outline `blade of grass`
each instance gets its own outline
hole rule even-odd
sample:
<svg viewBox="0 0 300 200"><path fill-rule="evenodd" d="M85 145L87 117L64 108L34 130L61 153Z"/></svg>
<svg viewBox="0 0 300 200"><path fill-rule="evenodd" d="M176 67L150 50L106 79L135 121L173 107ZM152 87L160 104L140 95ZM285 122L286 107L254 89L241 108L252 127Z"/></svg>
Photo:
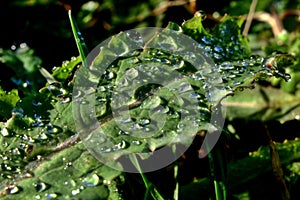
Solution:
<svg viewBox="0 0 300 200"><path fill-rule="evenodd" d="M227 193L225 183L225 177L222 154L220 151L220 147L218 146L221 145L217 143L211 151L209 151L210 148L208 144L206 144L206 148L209 152L208 155L210 171L210 175L212 179L214 191L215 199L218 200L226 200Z"/></svg>
<svg viewBox="0 0 300 200"><path fill-rule="evenodd" d="M150 182L142 171L139 164L138 160L135 154L130 154L129 156L132 163L134 165L141 175L146 188L146 191L144 200L149 199L149 193L150 193L154 200L164 200L163 196L162 196L154 185Z"/></svg>
<svg viewBox="0 0 300 200"><path fill-rule="evenodd" d="M86 65L86 55L88 54L88 50L80 31L72 15L71 10L69 10L68 13L69 18L73 34L78 50L84 66Z"/></svg>

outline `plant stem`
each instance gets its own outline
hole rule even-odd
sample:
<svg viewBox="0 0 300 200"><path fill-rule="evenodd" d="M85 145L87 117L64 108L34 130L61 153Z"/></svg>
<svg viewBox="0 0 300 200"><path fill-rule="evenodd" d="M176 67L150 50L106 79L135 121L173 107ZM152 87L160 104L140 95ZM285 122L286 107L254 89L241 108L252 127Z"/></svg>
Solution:
<svg viewBox="0 0 300 200"><path fill-rule="evenodd" d="M78 50L84 66L86 65L86 54L88 54L88 50L86 45L84 41L84 39L81 35L81 32L80 32L75 20L74 19L71 13L71 9L70 11L69 9L68 14L71 25L72 30Z"/></svg>
<svg viewBox="0 0 300 200"><path fill-rule="evenodd" d="M282 200L290 200L291 198L284 178L284 174L282 169L281 164L280 158L278 152L274 143L267 127L268 126L265 126L268 143L270 149L270 153L272 164L273 172L275 176L278 183L280 189L281 195Z"/></svg>
<svg viewBox="0 0 300 200"><path fill-rule="evenodd" d="M215 197L216 200L225 200L227 195L227 193L225 183L225 177L224 163L223 161L224 159L222 155L220 143L218 142L210 152L210 147L207 143L205 144L208 152L208 156L210 169L210 175L212 178L213 185Z"/></svg>
<svg viewBox="0 0 300 200"><path fill-rule="evenodd" d="M162 196L154 185L150 182L142 171L137 158L135 154L130 154L129 157L134 166L135 166L141 175L146 188L146 192L145 195L144 200L149 199L149 193L150 193L154 200L164 200L163 196Z"/></svg>

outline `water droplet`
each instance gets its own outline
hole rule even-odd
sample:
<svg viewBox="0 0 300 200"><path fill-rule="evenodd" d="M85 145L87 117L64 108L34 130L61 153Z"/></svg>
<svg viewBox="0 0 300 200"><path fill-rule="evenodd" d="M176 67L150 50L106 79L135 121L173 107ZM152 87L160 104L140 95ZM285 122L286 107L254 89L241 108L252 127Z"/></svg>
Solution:
<svg viewBox="0 0 300 200"><path fill-rule="evenodd" d="M12 109L12 115L16 117L22 118L23 116L24 110L23 109L19 107L16 107Z"/></svg>
<svg viewBox="0 0 300 200"><path fill-rule="evenodd" d="M100 179L98 175L96 174L91 174L93 175L89 175L83 179L83 182L84 186L88 187L92 187L96 186L100 183Z"/></svg>
<svg viewBox="0 0 300 200"><path fill-rule="evenodd" d="M135 68L131 68L127 70L125 74L125 76L128 80L132 80L138 76L138 70L134 69Z"/></svg>
<svg viewBox="0 0 300 200"><path fill-rule="evenodd" d="M136 146L143 144L142 143L142 142L137 140L133 140L131 143Z"/></svg>
<svg viewBox="0 0 300 200"><path fill-rule="evenodd" d="M112 148L108 147L103 147L99 150L103 153L108 153L112 152Z"/></svg>
<svg viewBox="0 0 300 200"><path fill-rule="evenodd" d="M38 182L34 184L34 188L35 188L37 192L42 192L48 189L49 187L50 186L43 182Z"/></svg>
<svg viewBox="0 0 300 200"><path fill-rule="evenodd" d="M121 142L115 145L114 146L112 149L114 151L121 150L119 149L124 149L128 147L128 143L126 141L122 140Z"/></svg>
<svg viewBox="0 0 300 200"><path fill-rule="evenodd" d="M141 118L143 119L140 119L140 125L144 126L149 124L150 122L150 120L145 118Z"/></svg>
<svg viewBox="0 0 300 200"><path fill-rule="evenodd" d="M117 133L120 135L128 135L128 132L121 130Z"/></svg>
<svg viewBox="0 0 300 200"><path fill-rule="evenodd" d="M71 191L73 192L71 192L73 196L74 196L80 193L81 192L79 188L77 189Z"/></svg>
<svg viewBox="0 0 300 200"><path fill-rule="evenodd" d="M234 69L234 65L229 62L225 62L221 64L219 65L221 66L219 66L221 70L229 70Z"/></svg>
<svg viewBox="0 0 300 200"><path fill-rule="evenodd" d="M218 53L223 52L223 48L221 46L217 46L217 44L214 48L214 51Z"/></svg>
<svg viewBox="0 0 300 200"><path fill-rule="evenodd" d="M60 103L64 103L62 104L67 103L71 101L71 98L69 97L63 97L60 99Z"/></svg>
<svg viewBox="0 0 300 200"><path fill-rule="evenodd" d="M58 197L59 196L55 193L51 193L49 194L45 194L45 197L48 199L54 199Z"/></svg>
<svg viewBox="0 0 300 200"><path fill-rule="evenodd" d="M64 182L64 186L65 185L69 187L71 187L71 188L76 186L76 182L72 179L71 180Z"/></svg>
<svg viewBox="0 0 300 200"><path fill-rule="evenodd" d="M48 136L44 133L40 133L37 138L39 140L47 140L48 138Z"/></svg>
<svg viewBox="0 0 300 200"><path fill-rule="evenodd" d="M33 106L37 107L42 105L42 103L38 101L33 100L32 103Z"/></svg>
<svg viewBox="0 0 300 200"><path fill-rule="evenodd" d="M116 75L112 72L110 72L106 74L105 79L110 80L114 78L115 76Z"/></svg>
<svg viewBox="0 0 300 200"><path fill-rule="evenodd" d="M58 133L62 131L61 128L60 128L56 126L54 126L50 123L46 125L46 133L51 134L53 134Z"/></svg>
<svg viewBox="0 0 300 200"><path fill-rule="evenodd" d="M64 168L65 171L67 168L68 168L73 166L73 163L71 162L67 162Z"/></svg>
<svg viewBox="0 0 300 200"><path fill-rule="evenodd" d="M97 97L96 100L98 102L106 102L107 101L106 98L99 96L101 97Z"/></svg>
<svg viewBox="0 0 300 200"><path fill-rule="evenodd" d="M129 31L126 33L127 37L128 37L134 41L134 42L139 43L143 43L143 40L141 36L137 31L132 30L130 31Z"/></svg>
<svg viewBox="0 0 300 200"><path fill-rule="evenodd" d="M179 86L179 90L178 88L179 92L179 93L183 93L189 91L193 90L192 89L191 85L187 82L182 82Z"/></svg>
<svg viewBox="0 0 300 200"><path fill-rule="evenodd" d="M104 185L110 185L111 184L111 180L104 179L103 182Z"/></svg>
<svg viewBox="0 0 300 200"><path fill-rule="evenodd" d="M15 185L11 185L7 186L6 190L7 194L16 194L21 191L21 188Z"/></svg>
<svg viewBox="0 0 300 200"><path fill-rule="evenodd" d="M11 136L11 135L8 130L8 129L4 127L5 128L2 128L1 132L2 136L6 137Z"/></svg>

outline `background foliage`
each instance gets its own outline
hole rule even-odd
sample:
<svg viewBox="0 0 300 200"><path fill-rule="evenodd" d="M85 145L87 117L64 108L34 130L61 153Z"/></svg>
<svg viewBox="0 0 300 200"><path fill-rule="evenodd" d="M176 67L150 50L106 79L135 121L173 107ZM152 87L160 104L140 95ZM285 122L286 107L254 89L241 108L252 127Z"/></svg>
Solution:
<svg viewBox="0 0 300 200"><path fill-rule="evenodd" d="M0 117L1 121L0 150L1 178L0 199L33 199L71 198L84 199L142 199L145 191L141 177L135 174L124 174L110 169L104 166L87 153L81 143L73 144L77 141L70 105L73 73L80 65L80 61L67 14L69 8L73 13L87 45L90 50L104 39L121 31L137 27L147 27L151 26L166 27L170 21L180 24L192 18L197 10L205 11L206 17L202 23L208 35L225 39L225 35L218 34L222 28L218 25L221 18L227 14L236 18L248 14L252 1L168 1L158 0L136 1L115 0L99 1L13 0L0 2L0 16L2 28L0 42L0 65L2 73L0 75ZM290 54L296 58L292 65L283 69L291 75L291 81L287 82L275 77L258 81L257 87L238 92L226 101L227 111L225 128L226 136L226 156L228 163L228 182L230 199L281 199L278 171L272 164L275 155L269 152L270 140L268 133L276 144L281 161L285 181L292 199L298 199L300 195L298 189L300 185L299 143L300 127L299 91L300 67L299 1L286 0L278 1L264 0L258 2L247 37L251 53L270 58L265 64L277 63L279 68L286 65L285 60L273 59L273 53ZM207 159L198 159L198 148L202 137L198 137L183 157L178 160L179 170L177 180L174 180L173 165L156 172L147 173L148 178L156 185L165 197L172 199L177 183L179 184L179 199L207 199L211 194L208 177L209 168ZM225 53L219 63L228 61L236 66L240 66L238 55L243 55L236 52L230 55ZM201 43L202 35L197 32L194 39ZM239 28L242 34L245 24L244 20ZM212 42L212 47L225 45ZM234 33L230 27L229 35ZM210 53L217 53L214 48Z"/></svg>

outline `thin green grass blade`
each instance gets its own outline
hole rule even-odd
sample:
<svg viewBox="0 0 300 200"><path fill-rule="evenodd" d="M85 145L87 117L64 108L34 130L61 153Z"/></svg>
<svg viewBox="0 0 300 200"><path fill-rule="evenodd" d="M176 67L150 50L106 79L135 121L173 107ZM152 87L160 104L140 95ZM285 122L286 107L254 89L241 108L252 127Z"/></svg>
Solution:
<svg viewBox="0 0 300 200"><path fill-rule="evenodd" d="M164 200L163 196L161 195L157 189L147 178L144 174L141 169L138 161L136 157L136 155L131 155L133 154L129 155L130 159L133 164L137 169L141 175L144 183L146 187L146 194L144 200L149 199L149 193L150 193L154 200Z"/></svg>
<svg viewBox="0 0 300 200"><path fill-rule="evenodd" d="M88 50L80 31L72 15L71 10L68 11L69 18L71 25L72 30L78 50L84 66L85 66L86 62L86 55L88 54Z"/></svg>

